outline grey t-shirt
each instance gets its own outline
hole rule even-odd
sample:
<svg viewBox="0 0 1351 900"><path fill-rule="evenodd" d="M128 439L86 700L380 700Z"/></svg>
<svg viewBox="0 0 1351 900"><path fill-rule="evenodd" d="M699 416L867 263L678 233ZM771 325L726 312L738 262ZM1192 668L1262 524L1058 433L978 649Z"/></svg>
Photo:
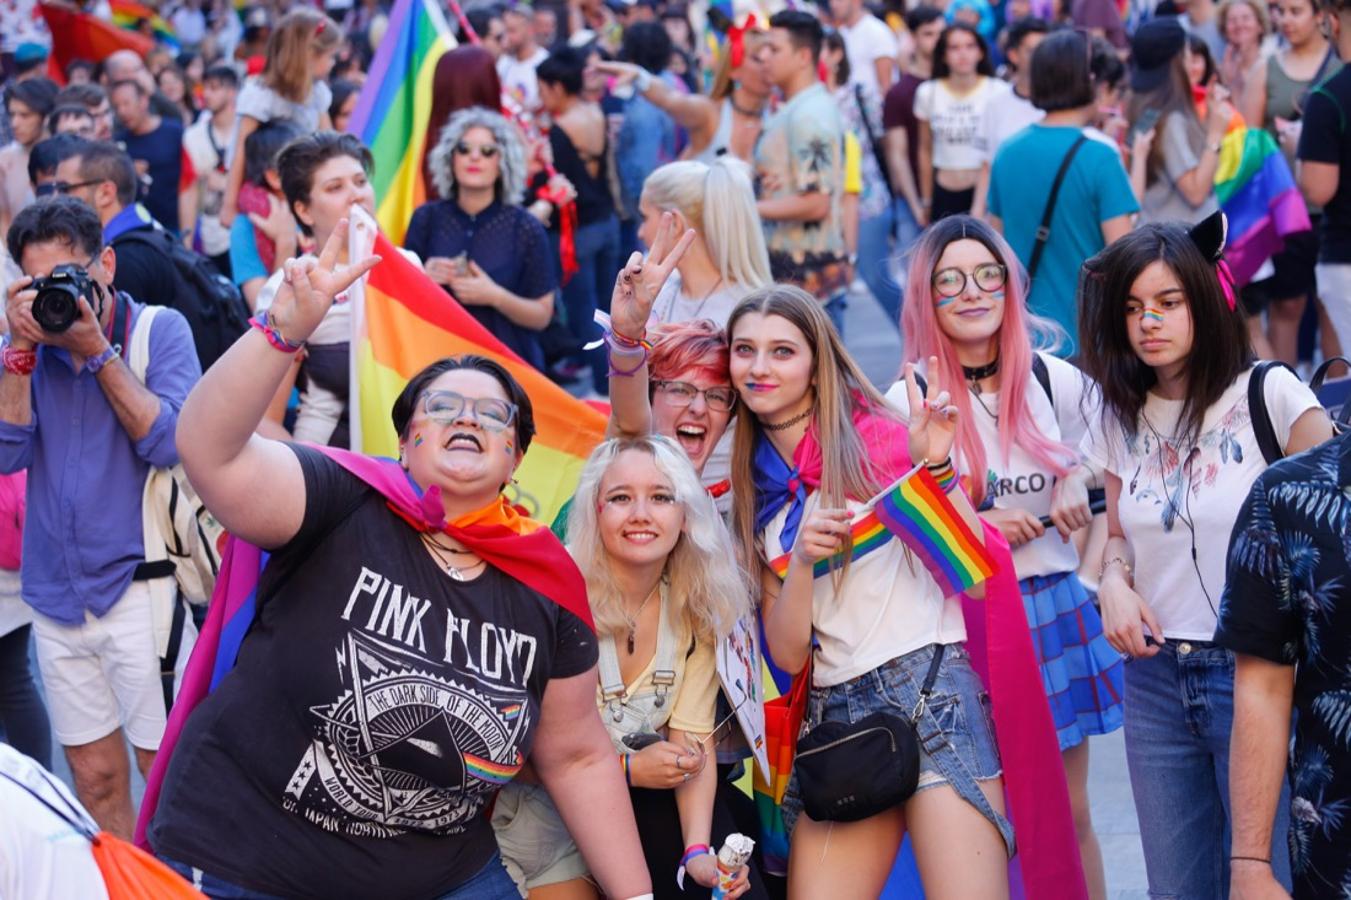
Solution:
<svg viewBox="0 0 1351 900"><path fill-rule="evenodd" d="M1161 147L1163 166L1153 183L1148 186L1141 206L1140 223L1163 221L1178 221L1190 224L1197 222L1216 211L1219 207L1212 189L1199 207L1191 205L1177 186L1177 180L1199 164L1199 155L1192 144L1194 126L1184 115L1175 112L1167 115L1161 124L1156 140L1162 141Z"/></svg>

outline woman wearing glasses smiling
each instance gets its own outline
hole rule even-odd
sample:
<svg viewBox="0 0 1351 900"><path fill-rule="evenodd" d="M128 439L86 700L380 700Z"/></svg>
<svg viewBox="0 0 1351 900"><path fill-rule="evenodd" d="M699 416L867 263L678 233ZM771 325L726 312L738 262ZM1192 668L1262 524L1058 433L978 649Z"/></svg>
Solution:
<svg viewBox="0 0 1351 900"><path fill-rule="evenodd" d="M557 284L548 237L543 227L521 206L527 174L524 148L516 128L501 115L475 106L452 115L427 163L442 199L428 202L414 212L403 243L424 260L427 274L466 307L471 314L509 348L539 370L545 363L537 335L550 323Z"/></svg>
<svg viewBox="0 0 1351 900"><path fill-rule="evenodd" d="M960 471L974 474L967 489L972 500L1009 543L1065 768L1082 862L1091 897L1106 896L1102 857L1092 826L1087 793L1089 736L1119 729L1122 722L1123 664L1103 634L1101 619L1077 575L1080 558L1070 535L1091 523L1087 490L1099 477L1081 463L1076 449L1088 425L1080 408L1086 382L1077 368L1053 355L1034 350L1035 338L1055 335L1055 326L1029 315L1025 308L1026 286L1022 268L1009 245L987 224L967 216L952 216L933 225L915 247L902 323L907 352L914 361L937 358L941 383L965 386L952 397L959 411L954 459ZM909 417L907 390L903 379L888 392L887 399Z"/></svg>
<svg viewBox="0 0 1351 900"><path fill-rule="evenodd" d="M269 551L258 579L256 612L228 672L185 720L168 764L148 835L156 852L215 896L366 896L501 900L519 896L502 865L486 810L502 785L516 777L528 758L607 897L652 897L623 777L595 704L598 650L582 575L547 529L518 515L500 494L529 447L535 429L530 397L501 365L476 355L444 359L415 374L392 407L401 463L265 439L254 431L295 353L320 323L336 296L379 260L372 258L338 269L348 227L342 222L318 259L286 263L286 280L271 306L196 387L182 408L180 458L205 502L234 536Z"/></svg>

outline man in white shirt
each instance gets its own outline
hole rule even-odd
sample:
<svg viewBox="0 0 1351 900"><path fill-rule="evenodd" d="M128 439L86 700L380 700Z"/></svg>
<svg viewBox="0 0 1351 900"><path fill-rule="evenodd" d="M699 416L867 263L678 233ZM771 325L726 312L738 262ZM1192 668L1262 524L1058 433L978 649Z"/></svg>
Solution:
<svg viewBox="0 0 1351 900"><path fill-rule="evenodd" d="M229 252L230 230L221 225L219 215L228 178L226 161L227 149L234 145L235 103L239 85L238 75L233 67L222 65L207 70L203 79L204 114L184 132L183 148L192 165L191 173L195 188L180 193L180 219L186 244L211 259L223 276L230 277Z"/></svg>
<svg viewBox="0 0 1351 900"><path fill-rule="evenodd" d="M885 23L865 10L863 0L830 0L830 10L844 43L854 81L874 90L879 98L885 96L894 79L899 48L896 37Z"/></svg>
<svg viewBox="0 0 1351 900"><path fill-rule="evenodd" d="M984 142L984 159L980 178L973 201L972 215L984 218L992 162L1001 144L1009 138L1043 118L1044 112L1033 105L1031 99L1032 54L1050 30L1048 23L1040 18L1025 17L1012 23L1006 30L1006 43L1005 52L1008 70L1012 75L1012 89L1000 102L988 104L984 112L984 122L978 139Z"/></svg>
<svg viewBox="0 0 1351 900"><path fill-rule="evenodd" d="M525 4L504 9L502 17L504 29L502 42L503 52L497 61L497 69L504 93L520 106L522 110L533 112L540 108L536 68L549 56L548 51L538 46L534 35L531 8Z"/></svg>

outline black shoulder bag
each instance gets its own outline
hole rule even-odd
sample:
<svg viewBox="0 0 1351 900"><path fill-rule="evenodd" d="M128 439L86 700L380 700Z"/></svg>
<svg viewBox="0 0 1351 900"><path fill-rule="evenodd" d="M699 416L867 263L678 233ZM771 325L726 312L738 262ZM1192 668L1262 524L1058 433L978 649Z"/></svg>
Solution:
<svg viewBox="0 0 1351 900"><path fill-rule="evenodd" d="M895 199L896 191L891 181L891 176L887 162L885 151L878 136L874 133L868 114L868 110L863 98L862 85L855 83L854 88L854 96L867 137L889 195Z"/></svg>
<svg viewBox="0 0 1351 900"><path fill-rule="evenodd" d="M854 723L823 721L799 740L794 764L806 813L815 821L850 822L864 819L904 803L917 791L922 740L916 726L932 693L945 652L945 645L938 644L919 693L921 699L909 717L878 711Z"/></svg>
<svg viewBox="0 0 1351 900"><path fill-rule="evenodd" d="M1078 150L1089 138L1082 131L1066 154L1056 174L1035 238L1027 270L1029 283L1034 279L1050 235L1050 227L1059 192L1073 160Z"/></svg>

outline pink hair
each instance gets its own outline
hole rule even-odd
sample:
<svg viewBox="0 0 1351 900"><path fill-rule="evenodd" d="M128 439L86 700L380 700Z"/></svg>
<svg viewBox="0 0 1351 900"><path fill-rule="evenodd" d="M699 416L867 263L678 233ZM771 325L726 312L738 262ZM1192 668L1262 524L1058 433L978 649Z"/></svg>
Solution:
<svg viewBox="0 0 1351 900"><path fill-rule="evenodd" d="M980 504L985 497L988 467L986 451L973 418L971 395L954 345L940 327L933 300L932 278L946 246L957 240L968 239L981 243L1008 269L1003 318L999 334L1000 385L998 411L1000 452L1006 465L1014 446L1020 446L1059 477L1069 471L1066 462L1076 456L1069 447L1044 435L1036 425L1027 402L1027 389L1032 376L1032 344L1028 326L1031 315L1025 308L1026 290L1024 270L1010 246L1000 235L984 223L967 216L953 216L931 226L916 245L911 259L901 323L907 360L918 363L936 356L943 384L949 387L953 402L960 411L956 440L957 448L968 469L970 492L974 503Z"/></svg>
<svg viewBox="0 0 1351 900"><path fill-rule="evenodd" d="M703 375L715 384L728 382L729 350L726 336L711 320L703 319L659 326L649 329L652 346L649 362L649 370L653 380L680 380L695 375Z"/></svg>

